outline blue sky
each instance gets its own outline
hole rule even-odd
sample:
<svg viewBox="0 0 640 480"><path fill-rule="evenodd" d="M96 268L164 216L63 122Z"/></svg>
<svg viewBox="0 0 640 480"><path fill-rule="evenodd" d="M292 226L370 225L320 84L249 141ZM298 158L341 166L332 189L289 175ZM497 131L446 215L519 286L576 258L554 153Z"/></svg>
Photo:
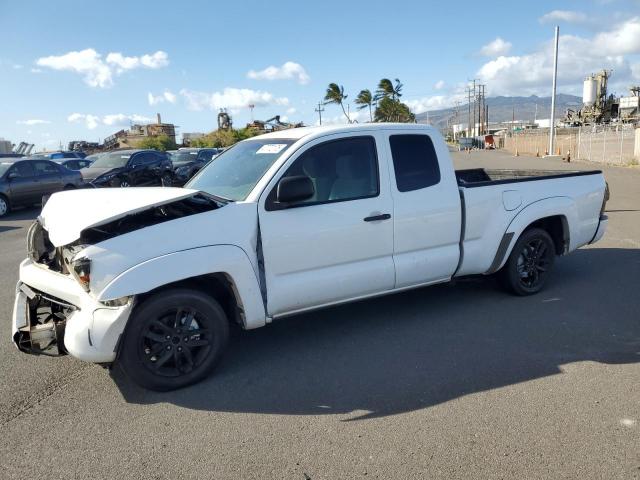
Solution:
<svg viewBox="0 0 640 480"><path fill-rule="evenodd" d="M204 1L160 2L18 1L0 0L3 34L0 50L0 138L35 143L38 149L53 148L72 139L99 140L134 121L154 118L159 111L165 121L177 124L180 132L209 131L216 127L217 108L224 106L231 110L236 126L243 126L250 118L249 103L255 104L254 117L262 120L277 114L312 125L318 120L314 109L330 81L342 84L352 100L361 88L374 89L380 77L400 78L405 85L403 98L416 113L451 105L463 96L465 82L473 78L483 79L490 95L549 95L552 41L554 24L561 25L559 91L580 94L582 77L602 67L614 69L613 88L622 94L630 83L640 84L640 3L636 0L605 0L513 2L494 1L486 8L476 2L326 1L321 2L267 1L208 2ZM339 107L328 105L323 115L327 121L341 121Z"/></svg>

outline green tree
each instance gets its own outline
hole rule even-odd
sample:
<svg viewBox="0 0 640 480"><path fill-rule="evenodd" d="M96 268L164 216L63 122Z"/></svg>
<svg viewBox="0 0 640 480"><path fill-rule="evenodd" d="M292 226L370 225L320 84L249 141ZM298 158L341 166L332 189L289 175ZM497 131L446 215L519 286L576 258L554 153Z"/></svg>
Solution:
<svg viewBox="0 0 640 480"><path fill-rule="evenodd" d="M165 151L177 148L176 147L175 141L167 135L157 135L159 136L147 137L138 141L137 142L137 147L144 149L152 149L160 151Z"/></svg>
<svg viewBox="0 0 640 480"><path fill-rule="evenodd" d="M410 110L408 106L396 99L395 100L385 95L378 103L374 116L376 122L396 122L409 123L415 121L415 115Z"/></svg>
<svg viewBox="0 0 640 480"><path fill-rule="evenodd" d="M398 100L402 95L401 93L403 86L399 79L395 78L395 86L390 79L384 78L379 82L374 99L379 100L385 97L391 98L393 100Z"/></svg>
<svg viewBox="0 0 640 480"><path fill-rule="evenodd" d="M360 92L356 98L355 102L358 106L358 111L368 107L370 116L370 121L373 121L372 110L372 106L374 101L373 96L370 90L366 89L360 91Z"/></svg>
<svg viewBox="0 0 640 480"><path fill-rule="evenodd" d="M335 83L330 83L328 87L324 98L325 104L338 104L342 109L344 115L347 119L350 124L351 120L344 107L344 102L348 96L344 92L344 87L340 86Z"/></svg>

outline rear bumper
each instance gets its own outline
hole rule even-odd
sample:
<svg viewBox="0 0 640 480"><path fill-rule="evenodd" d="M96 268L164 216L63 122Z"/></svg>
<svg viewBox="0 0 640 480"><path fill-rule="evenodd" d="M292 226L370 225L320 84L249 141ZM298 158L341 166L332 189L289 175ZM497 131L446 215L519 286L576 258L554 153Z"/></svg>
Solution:
<svg viewBox="0 0 640 480"><path fill-rule="evenodd" d="M109 363L115 360L118 341L123 332L132 308L132 300L122 307L109 307L98 301L82 289L74 279L36 265L28 259L20 264L20 279L16 287L16 294L12 319L12 338L18 349L26 353L49 355L62 355L67 353L81 360L98 363Z"/></svg>
<svg viewBox="0 0 640 480"><path fill-rule="evenodd" d="M599 220L599 224L595 234L591 241L590 240L589 244L592 244L600 240L603 236L606 230L608 223L608 216L604 215L601 215Z"/></svg>

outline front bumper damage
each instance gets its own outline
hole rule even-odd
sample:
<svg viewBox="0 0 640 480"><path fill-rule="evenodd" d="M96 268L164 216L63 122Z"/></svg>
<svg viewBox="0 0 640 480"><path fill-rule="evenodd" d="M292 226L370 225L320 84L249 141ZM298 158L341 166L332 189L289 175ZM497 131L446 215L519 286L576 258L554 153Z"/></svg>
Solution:
<svg viewBox="0 0 640 480"><path fill-rule="evenodd" d="M55 356L69 354L81 360L98 363L109 363L115 360L119 338L123 332L132 308L132 298L124 306L112 307L98 301L88 293L71 277L48 269L27 259L20 264L20 279L17 283L12 322L12 338L18 349L26 353Z"/></svg>

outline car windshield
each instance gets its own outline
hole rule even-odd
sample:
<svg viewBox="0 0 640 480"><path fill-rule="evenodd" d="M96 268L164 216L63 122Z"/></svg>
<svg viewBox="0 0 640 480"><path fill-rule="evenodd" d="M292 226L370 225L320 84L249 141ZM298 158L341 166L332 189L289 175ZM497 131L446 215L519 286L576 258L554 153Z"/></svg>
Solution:
<svg viewBox="0 0 640 480"><path fill-rule="evenodd" d="M14 164L12 163L0 163L0 176L4 175L9 168Z"/></svg>
<svg viewBox="0 0 640 480"><path fill-rule="evenodd" d="M235 201L240 201L245 199L264 174L274 163L295 141L291 139L274 139L251 139L239 143L219 155L196 175L185 187L203 191L212 195Z"/></svg>
<svg viewBox="0 0 640 480"><path fill-rule="evenodd" d="M131 156L131 153L119 152L114 152L112 153L106 153L100 156L96 161L92 163L91 167L104 168L122 167L126 165L127 162Z"/></svg>
<svg viewBox="0 0 640 480"><path fill-rule="evenodd" d="M105 154L101 153L95 153L97 154L87 155L89 156L85 157L85 160L92 162L93 162L99 158L103 155Z"/></svg>
<svg viewBox="0 0 640 480"><path fill-rule="evenodd" d="M170 153L170 160L174 163L182 163L189 162L193 161L197 159L198 151L189 151L185 152L181 151L177 151L179 152Z"/></svg>

